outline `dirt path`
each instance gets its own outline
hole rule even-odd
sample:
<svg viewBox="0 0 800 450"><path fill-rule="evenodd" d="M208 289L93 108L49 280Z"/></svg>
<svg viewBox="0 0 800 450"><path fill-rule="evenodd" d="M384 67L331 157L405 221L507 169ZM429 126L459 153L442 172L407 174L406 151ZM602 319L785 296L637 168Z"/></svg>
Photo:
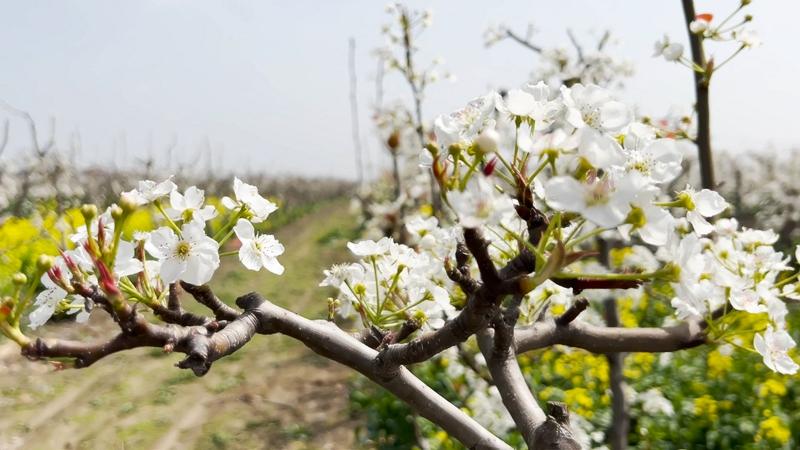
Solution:
<svg viewBox="0 0 800 450"><path fill-rule="evenodd" d="M158 349L140 349L108 358L87 369L55 372L46 364L24 361L10 344L3 343L0 348L0 448L48 449L350 449L354 447L353 434L354 420L348 415L346 382L351 372L315 355L296 342L280 336L258 336L241 351L215 364L209 374L200 379L173 367L179 355L162 355ZM243 271L234 257L227 259L216 278L215 291L227 301L255 289L272 301L306 315L320 317L325 309L325 292L317 287L322 269L333 262L346 258L345 239L352 231L352 218L340 213L346 206L342 201L325 206L276 232L287 249L281 260L288 270L280 277ZM86 330L66 324L58 326L58 334L67 333L80 337ZM100 331L111 332L107 324L99 323Z"/></svg>

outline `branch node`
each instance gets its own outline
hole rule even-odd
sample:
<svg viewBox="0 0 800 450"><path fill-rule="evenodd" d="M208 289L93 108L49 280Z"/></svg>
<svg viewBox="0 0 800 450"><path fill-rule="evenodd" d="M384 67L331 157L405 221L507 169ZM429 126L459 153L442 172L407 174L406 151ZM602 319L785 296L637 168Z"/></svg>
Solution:
<svg viewBox="0 0 800 450"><path fill-rule="evenodd" d="M582 297L575 300L575 301L562 315L555 319L556 324L559 326L565 326L569 324L575 320L581 313L587 309L589 305L589 301L585 298Z"/></svg>
<svg viewBox="0 0 800 450"><path fill-rule="evenodd" d="M581 446L574 438L570 430L568 409L564 403L556 402L547 402L547 418L544 424L538 427L534 433L534 448L543 448L559 450L580 450Z"/></svg>
<svg viewBox="0 0 800 450"><path fill-rule="evenodd" d="M259 294L255 292L251 292L241 296L236 299L236 305L246 311L251 310L257 309L260 305L264 303L265 299Z"/></svg>

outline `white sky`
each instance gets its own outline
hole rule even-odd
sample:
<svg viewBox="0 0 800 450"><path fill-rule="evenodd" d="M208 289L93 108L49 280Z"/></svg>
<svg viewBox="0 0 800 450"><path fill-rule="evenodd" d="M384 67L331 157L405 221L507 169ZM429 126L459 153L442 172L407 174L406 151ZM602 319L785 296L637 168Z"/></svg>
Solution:
<svg viewBox="0 0 800 450"><path fill-rule="evenodd" d="M347 59L348 37L356 38L362 137L374 161L379 153L369 119L369 107L374 98L375 61L369 52L383 43L379 27L388 20L382 1L187 1L174 0L118 1L94 0L77 2L0 0L0 99L31 113L46 131L50 116L57 118L57 136L63 148L76 130L84 142L80 162L128 164L150 153L160 154L176 138L175 159L185 164L206 164L207 144L212 147L214 164L226 171L257 171L354 177L348 97ZM692 100L691 74L687 69L651 57L653 42L665 33L682 43L686 41L679 0L668 1L500 1L408 1L409 6L434 9L434 26L421 37L421 63L441 55L458 82L434 84L424 106L427 119L452 110L492 87L513 87L526 80L535 63L535 55L508 40L487 50L481 37L488 24L502 22L522 32L530 20L539 28L537 41L545 46L568 45L565 29L570 26L581 37L610 27L620 42L611 51L633 61L637 70L622 96L645 113L659 115L672 106L688 105ZM787 0L755 0L749 8L764 45L742 55L714 77L712 88L713 141L717 148L753 151L768 148L786 149L800 144L798 120L800 57L796 18L800 15L800 2ZM12 116L12 137L6 160L26 144L25 123ZM736 0L699 1L698 12L715 12L719 18L739 4ZM396 80L387 84L386 99L407 97L406 87Z"/></svg>

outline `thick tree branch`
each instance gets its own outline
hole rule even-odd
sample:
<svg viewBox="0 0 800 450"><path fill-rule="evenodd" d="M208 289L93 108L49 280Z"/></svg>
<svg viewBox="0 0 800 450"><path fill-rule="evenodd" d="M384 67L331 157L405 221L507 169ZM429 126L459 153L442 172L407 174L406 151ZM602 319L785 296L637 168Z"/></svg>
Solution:
<svg viewBox="0 0 800 450"><path fill-rule="evenodd" d="M547 409L547 418L544 424L537 428L535 434L532 448L538 449L561 450L580 450L580 446L574 439L570 431L569 417L566 405L556 402L548 402Z"/></svg>
<svg viewBox="0 0 800 450"><path fill-rule="evenodd" d="M178 367L191 369L198 376L204 375L215 361L240 349L256 334L284 334L300 341L319 354L357 370L407 403L422 416L440 426L449 434L471 449L511 449L508 445L489 432L458 408L439 395L403 367L398 368L394 377L386 378L383 371L375 364L377 352L327 321L312 321L270 303L254 292L237 298L237 305L245 311L229 322L227 326L216 333L202 326L154 325L132 311L127 319L130 323L123 329L123 333L104 343L92 344L78 342L38 339L22 349L22 354L30 358L75 358L75 367L85 367L108 355L124 350L139 347L162 347L167 351L178 351L186 354L186 358L178 363Z"/></svg>
<svg viewBox="0 0 800 450"><path fill-rule="evenodd" d="M178 367L191 369L196 375L204 375L210 368L212 363L218 359L236 351L249 341L259 329L260 320L256 312L258 305L244 301L240 305L247 310L220 331L216 332L207 326L198 326L158 325L147 322L145 318L131 309L120 322L122 332L106 342L90 343L70 341L38 339L22 349L22 354L33 359L49 357L59 357L74 358L75 368L86 367L107 356L117 352L139 347L162 347L166 352L177 351L187 354L187 358L178 363Z"/></svg>
<svg viewBox="0 0 800 450"><path fill-rule="evenodd" d="M473 256L480 272L482 283L493 288L500 283L500 276L488 252L489 242L483 236L479 229L471 228L464 228L464 237L465 245Z"/></svg>
<svg viewBox="0 0 800 450"><path fill-rule="evenodd" d="M625 396L624 359L624 353L614 352L606 354L609 365L609 384L612 395L612 421L609 431L609 439L612 450L625 450L628 446L628 436L630 425L630 419L627 402ZM604 311L606 325L610 327L620 327L620 322L616 299L611 297L604 300Z"/></svg>
<svg viewBox="0 0 800 450"><path fill-rule="evenodd" d="M282 333L298 340L317 353L354 369L358 371L406 402L422 416L440 426L449 434L471 449L509 449L508 445L490 433L459 409L440 396L403 367L398 368L395 376L387 379L381 369L375 364L377 353L328 321L312 321L265 301L259 309L266 333Z"/></svg>
<svg viewBox="0 0 800 450"><path fill-rule="evenodd" d="M670 352L694 347L704 344L706 340L704 322L685 322L677 325L665 327L639 328L598 327L581 322L573 322L565 326L558 326L555 321L548 321L517 329L515 341L518 352L520 353L559 344L580 348L596 353L625 352Z"/></svg>
<svg viewBox="0 0 800 450"><path fill-rule="evenodd" d="M496 351L497 347L495 340L489 330L485 330L478 335L479 346L487 362L489 370L506 408L513 419L518 429L529 448L534 448L534 438L537 428L545 423L546 415L539 405L531 389L527 384L516 359L516 355L513 350L507 351L501 353Z"/></svg>

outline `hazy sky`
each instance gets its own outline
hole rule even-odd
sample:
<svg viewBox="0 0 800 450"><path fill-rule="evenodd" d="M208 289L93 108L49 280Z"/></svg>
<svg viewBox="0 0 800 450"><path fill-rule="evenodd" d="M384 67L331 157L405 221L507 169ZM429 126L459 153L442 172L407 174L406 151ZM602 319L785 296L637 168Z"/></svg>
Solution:
<svg viewBox="0 0 800 450"><path fill-rule="evenodd" d="M206 164L208 146L213 150L212 162L227 171L258 171L354 177L348 97L347 59L348 37L356 38L362 139L375 161L379 152L368 115L374 96L375 60L370 51L383 43L379 28L388 20L382 1L199 1L195 0L91 1L0 1L0 99L31 113L46 131L51 116L57 119L57 135L62 148L76 131L82 139L81 161L129 163L152 152L164 162L163 150L176 140L174 159L187 164ZM686 41L679 1L500 1L408 1L408 5L434 10L434 25L420 39L422 62L440 55L459 81L434 84L424 106L427 119L454 109L490 88L514 86L526 80L537 60L534 54L509 41L484 49L482 33L490 23L505 23L523 32L530 20L540 29L536 40L543 45L569 45L564 31L568 26L581 36L611 28L620 42L610 50L633 61L637 70L621 96L638 105L640 112L657 115L692 101L691 73L685 68L651 57L653 42L667 32L674 40ZM742 55L714 77L712 89L713 140L716 147L736 150L783 149L800 145L800 127L797 122L800 99L800 41L797 30L800 2L792 0L755 0L749 8L764 45ZM25 123L12 116L12 141L5 160L25 144ZM698 12L728 13L739 1L699 1ZM409 98L405 85L388 79L386 98Z"/></svg>

